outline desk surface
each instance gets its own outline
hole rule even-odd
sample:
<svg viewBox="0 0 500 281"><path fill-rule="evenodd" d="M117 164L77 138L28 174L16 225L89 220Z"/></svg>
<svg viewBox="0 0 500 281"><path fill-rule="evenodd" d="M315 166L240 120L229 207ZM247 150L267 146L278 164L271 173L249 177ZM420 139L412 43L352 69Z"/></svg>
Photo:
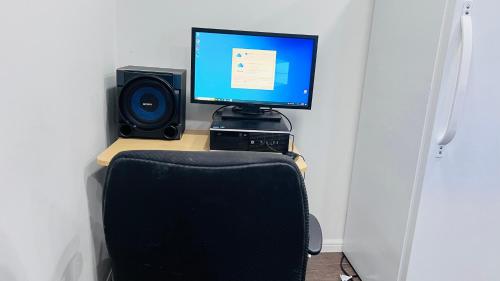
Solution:
<svg viewBox="0 0 500 281"><path fill-rule="evenodd" d="M189 151L209 151L209 131L200 131L186 131L181 140L175 140L171 141L161 140L132 139L120 138L100 154L97 156L97 163L102 166L108 166L114 156L120 152L124 151L139 150L166 150ZM295 161L301 172L305 172L307 169L307 163L300 157ZM293 151L298 153L297 147L293 147Z"/></svg>

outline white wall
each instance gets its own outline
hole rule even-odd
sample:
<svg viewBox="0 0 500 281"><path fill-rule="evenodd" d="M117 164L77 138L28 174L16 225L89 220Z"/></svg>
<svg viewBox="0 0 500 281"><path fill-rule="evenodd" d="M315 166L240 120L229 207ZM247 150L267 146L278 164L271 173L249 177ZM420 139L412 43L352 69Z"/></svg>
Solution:
<svg viewBox="0 0 500 281"><path fill-rule="evenodd" d="M341 250L353 148L362 86L372 5L371 0L337 0L325 1L285 0L267 1L263 0L251 1L235 0L199 1L148 0L143 1L126 0L118 2L118 65L128 64L184 68L189 69L190 61L190 38L191 26L290 33L319 34L319 41L314 98L311 111L284 111L293 121L297 144L306 158L309 166L306 178L311 212L317 215L323 227L326 250ZM208 128L211 112L217 107L204 105L187 104L188 128Z"/></svg>
<svg viewBox="0 0 500 281"><path fill-rule="evenodd" d="M408 281L431 280L475 280L479 281L500 280L498 272L500 264L500 218L500 164L500 129L499 116L500 100L498 78L500 67L500 27L497 14L500 7L498 0L475 0L472 12L474 48L471 77L463 114L459 120L456 138L446 149L443 159L435 159L436 140L442 130L446 111L442 111L454 89L457 73L460 28L458 24L463 1L457 1L455 27L449 49L449 55L438 106L440 112L437 116L422 192L408 276Z"/></svg>
<svg viewBox="0 0 500 281"><path fill-rule="evenodd" d="M95 164L95 157L108 143L106 103L110 88L114 85L115 53L115 14L116 6L114 1L85 0L64 1L60 0L35 1L19 0L2 4L0 11L0 117L2 121L0 142L0 281L25 281L94 280L101 279L105 273L103 260L106 255L102 242L102 226L100 222L100 186L97 181L102 176Z"/></svg>

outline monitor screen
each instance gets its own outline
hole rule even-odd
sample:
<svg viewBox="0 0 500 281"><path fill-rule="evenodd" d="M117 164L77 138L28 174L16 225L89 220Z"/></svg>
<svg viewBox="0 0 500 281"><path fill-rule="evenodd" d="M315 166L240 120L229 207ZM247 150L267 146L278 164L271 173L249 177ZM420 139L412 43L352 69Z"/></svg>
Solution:
<svg viewBox="0 0 500 281"><path fill-rule="evenodd" d="M270 107L311 109L311 104L317 44L318 37L310 35L299 35L238 31L193 28L192 33L192 41L191 98L192 102L205 103L243 105L247 104Z"/></svg>

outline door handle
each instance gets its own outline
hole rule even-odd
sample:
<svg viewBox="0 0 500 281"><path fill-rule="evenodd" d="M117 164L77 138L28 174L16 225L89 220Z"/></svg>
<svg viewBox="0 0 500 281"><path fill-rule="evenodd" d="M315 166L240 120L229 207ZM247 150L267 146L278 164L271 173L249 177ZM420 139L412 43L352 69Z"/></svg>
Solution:
<svg viewBox="0 0 500 281"><path fill-rule="evenodd" d="M457 131L457 125L459 116L463 109L468 86L471 63L473 48L472 19L471 15L472 5L472 1L465 1L463 13L461 17L461 42L462 40L461 54L459 70L457 78L455 91L453 97L452 105L449 112L445 129L440 136L438 140L438 145L448 145L454 138Z"/></svg>

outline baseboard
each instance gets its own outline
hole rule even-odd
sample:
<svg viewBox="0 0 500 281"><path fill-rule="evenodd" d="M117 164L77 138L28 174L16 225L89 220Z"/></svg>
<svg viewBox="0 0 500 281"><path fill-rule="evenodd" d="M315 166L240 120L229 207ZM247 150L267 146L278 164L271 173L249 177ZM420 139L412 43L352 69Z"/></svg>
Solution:
<svg viewBox="0 0 500 281"><path fill-rule="evenodd" d="M323 239L322 252L342 252L343 242L343 240L341 239L325 239L324 241Z"/></svg>

